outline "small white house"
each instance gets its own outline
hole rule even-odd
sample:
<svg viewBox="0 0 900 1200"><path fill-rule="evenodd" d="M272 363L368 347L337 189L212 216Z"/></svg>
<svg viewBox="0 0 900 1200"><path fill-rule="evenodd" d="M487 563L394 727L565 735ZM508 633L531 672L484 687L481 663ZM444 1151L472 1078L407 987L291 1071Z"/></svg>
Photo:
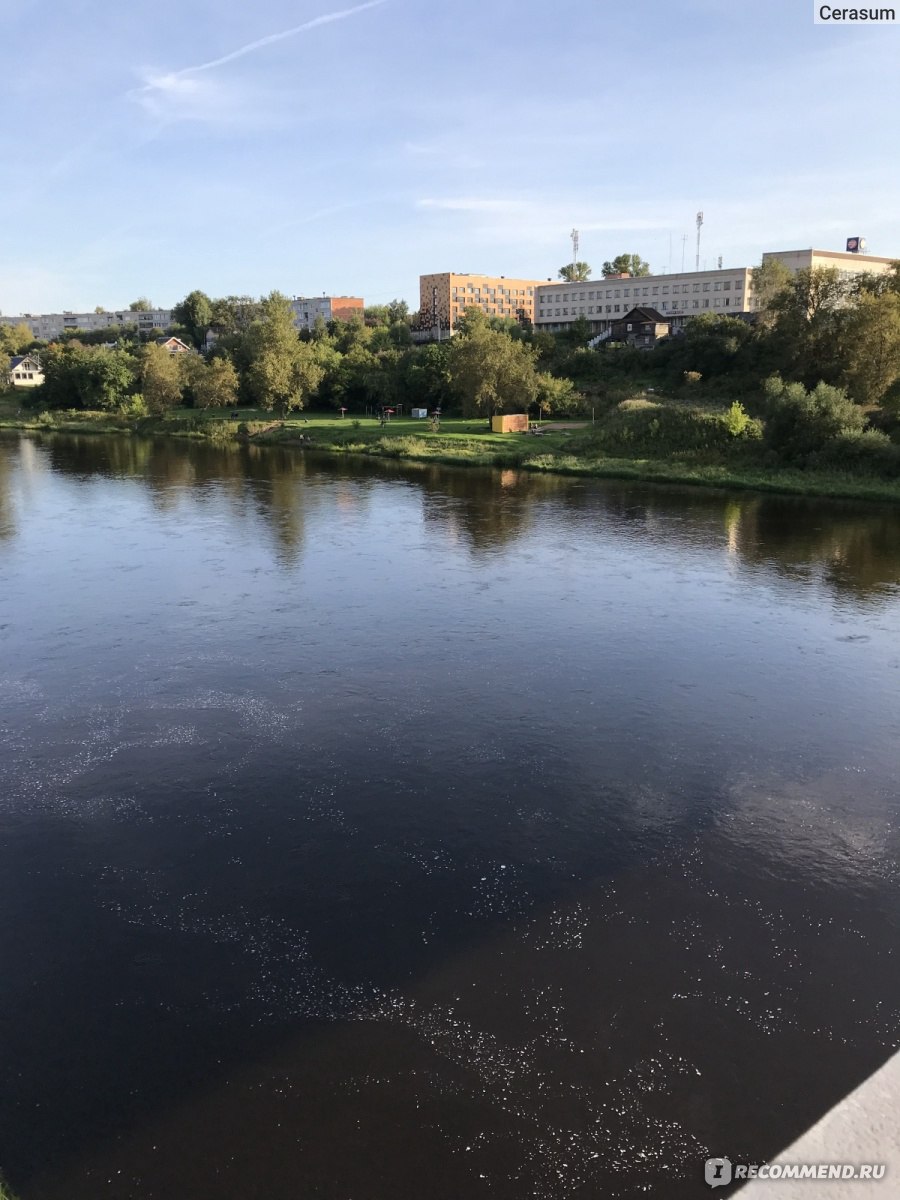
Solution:
<svg viewBox="0 0 900 1200"><path fill-rule="evenodd" d="M413 408L410 413L414 419L425 419L428 415L428 410L425 408Z"/></svg>
<svg viewBox="0 0 900 1200"><path fill-rule="evenodd" d="M11 386L18 387L35 387L41 385L44 381L44 376L39 359L36 355L21 355L12 357L9 362L8 381Z"/></svg>

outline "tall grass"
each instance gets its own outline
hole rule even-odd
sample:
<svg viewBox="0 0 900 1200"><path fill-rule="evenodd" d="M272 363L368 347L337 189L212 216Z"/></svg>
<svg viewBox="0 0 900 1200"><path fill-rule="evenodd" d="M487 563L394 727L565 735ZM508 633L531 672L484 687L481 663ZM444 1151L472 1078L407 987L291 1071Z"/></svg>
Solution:
<svg viewBox="0 0 900 1200"><path fill-rule="evenodd" d="M0 1200L18 1200L18 1199L6 1183L1 1174L0 1176Z"/></svg>

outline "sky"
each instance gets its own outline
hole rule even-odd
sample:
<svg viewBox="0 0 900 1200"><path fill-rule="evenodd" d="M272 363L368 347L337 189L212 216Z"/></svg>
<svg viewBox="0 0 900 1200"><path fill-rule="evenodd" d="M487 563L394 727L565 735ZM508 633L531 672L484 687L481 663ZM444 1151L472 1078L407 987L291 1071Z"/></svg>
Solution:
<svg viewBox="0 0 900 1200"><path fill-rule="evenodd" d="M400 297L418 307L418 275L447 270L546 279L571 259L570 230L580 230L580 255L598 274L604 260L626 251L640 253L657 273L695 263L696 211L704 211L700 265L753 266L767 249L842 248L847 236L866 236L870 253L900 256L900 26L816 26L810 0L456 0L451 3L333 0L181 0L176 8L111 0L7 0L0 18L7 48L0 80L4 182L0 192L0 310L5 314L123 307L141 295L166 308L195 288L216 294L362 295L369 304Z"/></svg>

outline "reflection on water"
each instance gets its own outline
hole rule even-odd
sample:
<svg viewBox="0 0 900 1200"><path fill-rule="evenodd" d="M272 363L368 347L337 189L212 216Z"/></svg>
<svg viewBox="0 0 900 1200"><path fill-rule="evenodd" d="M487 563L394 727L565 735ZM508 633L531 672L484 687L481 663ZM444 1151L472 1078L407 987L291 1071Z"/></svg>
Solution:
<svg viewBox="0 0 900 1200"><path fill-rule="evenodd" d="M709 1153L758 1161L772 1155L900 1043L896 705L900 663L900 515L887 508L310 457L261 448L54 437L0 441L0 1012L2 1163L29 1200L174 1197L493 1197L502 1200L695 1195Z"/></svg>
<svg viewBox="0 0 900 1200"><path fill-rule="evenodd" d="M860 597L890 595L900 582L900 556L897 552L900 515L894 507L743 492L728 494L698 489L661 487L608 481L603 484L512 471L453 470L420 464L390 465L365 460L303 456L289 450L255 446L183 445L171 440L52 435L42 438L0 441L0 536L9 536L13 529L12 464L20 460L23 478L48 469L69 475L137 478L160 511L203 502L204 495L229 498L235 517L264 522L285 566L293 565L303 548L305 508L311 499L298 485L312 473L350 483L338 505L354 507L367 501L365 482L391 478L416 487L421 496L421 517L438 536L463 541L474 553L528 536L540 504L551 499L567 508L574 521L581 514L619 520L651 539L726 547L742 567L771 567L792 579L810 579Z"/></svg>

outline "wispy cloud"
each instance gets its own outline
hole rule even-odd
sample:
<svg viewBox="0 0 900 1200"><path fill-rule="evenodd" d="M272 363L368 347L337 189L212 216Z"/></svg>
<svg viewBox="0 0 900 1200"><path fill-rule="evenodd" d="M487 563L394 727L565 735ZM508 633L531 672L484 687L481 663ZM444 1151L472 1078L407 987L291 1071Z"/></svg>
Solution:
<svg viewBox="0 0 900 1200"><path fill-rule="evenodd" d="M184 69L177 74L198 73L222 66L268 46L290 38L317 27L346 19L358 13L383 5L388 0L367 0L367 2L342 10L318 16L298 25L253 41L225 55L201 64Z"/></svg>
<svg viewBox="0 0 900 1200"><path fill-rule="evenodd" d="M224 55L174 71L163 71L148 69L143 70L144 84L128 94L140 103L151 116L158 119L166 114L177 115L183 118L199 120L221 118L225 92L223 88L197 76L221 67L275 44L325 25L345 20L360 13L384 5L388 0L366 0L366 2L346 9L320 15L300 24L249 42Z"/></svg>

